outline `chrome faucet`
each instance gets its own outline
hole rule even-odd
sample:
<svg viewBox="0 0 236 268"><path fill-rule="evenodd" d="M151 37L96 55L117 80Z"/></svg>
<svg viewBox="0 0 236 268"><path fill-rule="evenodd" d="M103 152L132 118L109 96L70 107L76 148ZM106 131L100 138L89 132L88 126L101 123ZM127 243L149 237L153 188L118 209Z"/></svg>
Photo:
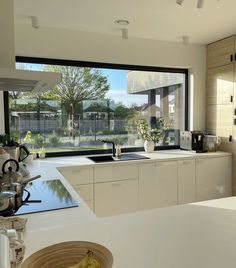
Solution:
<svg viewBox="0 0 236 268"><path fill-rule="evenodd" d="M97 140L100 141L104 143L108 143L112 144L112 154L114 158L115 156L115 142L113 141L99 139Z"/></svg>

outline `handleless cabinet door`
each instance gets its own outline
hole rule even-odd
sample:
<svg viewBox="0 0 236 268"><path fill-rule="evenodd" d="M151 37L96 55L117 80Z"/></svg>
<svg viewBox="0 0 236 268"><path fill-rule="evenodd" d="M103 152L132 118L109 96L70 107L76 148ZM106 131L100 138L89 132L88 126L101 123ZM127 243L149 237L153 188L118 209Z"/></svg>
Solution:
<svg viewBox="0 0 236 268"><path fill-rule="evenodd" d="M125 163L116 163L115 165L109 164L111 165L106 165L96 166L94 169L94 183L102 182L106 182L119 180L123 180L134 179L138 178L138 164L130 163L129 164Z"/></svg>
<svg viewBox="0 0 236 268"><path fill-rule="evenodd" d="M232 60L231 55L235 56L234 55L234 50L235 38L236 37L232 36L216 42L208 45L207 48L207 68L212 68L229 64L231 61Z"/></svg>
<svg viewBox="0 0 236 268"><path fill-rule="evenodd" d="M185 160L183 161L178 161L178 204L184 204L194 202L196 201L196 192L195 167L195 160Z"/></svg>
<svg viewBox="0 0 236 268"><path fill-rule="evenodd" d="M117 181L111 182L97 183L94 185L95 201L95 214L98 216L106 216L124 213L132 212L138 210L138 179L133 179L131 180Z"/></svg>
<svg viewBox="0 0 236 268"><path fill-rule="evenodd" d="M231 157L212 157L210 158L205 158L196 160L196 189L197 201L201 201L220 198L232 196L232 161Z"/></svg>
<svg viewBox="0 0 236 268"><path fill-rule="evenodd" d="M74 188L81 198L86 201L89 200L90 200L94 199L93 192L93 184L88 184L86 185L82 185L74 186Z"/></svg>
<svg viewBox="0 0 236 268"><path fill-rule="evenodd" d="M140 164L139 167L139 207L141 210L146 209L164 207L168 206L177 205L177 165L178 165L177 161L167 161L163 162L159 162L147 164Z"/></svg>
<svg viewBox="0 0 236 268"><path fill-rule="evenodd" d="M209 132L214 135L219 136L222 140L224 142L229 142L229 136L233 136L233 104L230 104L226 105L208 105L206 111L207 112L206 125Z"/></svg>
<svg viewBox="0 0 236 268"><path fill-rule="evenodd" d="M64 177L72 186L77 185L84 184L88 184L93 183L93 168L91 167L83 168L85 167L72 167L69 169L59 168L59 171Z"/></svg>
<svg viewBox="0 0 236 268"><path fill-rule="evenodd" d="M207 103L208 105L217 104L232 104L231 100L231 96L235 95L234 94L234 64L231 64L227 65L207 70L207 93L206 91Z"/></svg>

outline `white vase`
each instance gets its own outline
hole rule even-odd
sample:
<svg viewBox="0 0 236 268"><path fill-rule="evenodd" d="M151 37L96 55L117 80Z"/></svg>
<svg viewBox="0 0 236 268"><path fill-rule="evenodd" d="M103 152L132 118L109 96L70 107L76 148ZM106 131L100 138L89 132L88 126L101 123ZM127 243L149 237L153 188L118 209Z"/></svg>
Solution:
<svg viewBox="0 0 236 268"><path fill-rule="evenodd" d="M145 151L149 153L154 151L154 149L155 145L153 141L144 141L144 147Z"/></svg>

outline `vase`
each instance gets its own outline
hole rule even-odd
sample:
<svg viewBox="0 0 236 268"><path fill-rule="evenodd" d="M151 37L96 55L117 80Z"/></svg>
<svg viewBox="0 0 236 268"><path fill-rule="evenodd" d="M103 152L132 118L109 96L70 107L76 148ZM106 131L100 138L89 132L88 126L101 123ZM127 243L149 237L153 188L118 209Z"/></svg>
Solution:
<svg viewBox="0 0 236 268"><path fill-rule="evenodd" d="M153 141L146 141L148 140L144 141L144 148L147 153L153 152L155 147L155 145Z"/></svg>

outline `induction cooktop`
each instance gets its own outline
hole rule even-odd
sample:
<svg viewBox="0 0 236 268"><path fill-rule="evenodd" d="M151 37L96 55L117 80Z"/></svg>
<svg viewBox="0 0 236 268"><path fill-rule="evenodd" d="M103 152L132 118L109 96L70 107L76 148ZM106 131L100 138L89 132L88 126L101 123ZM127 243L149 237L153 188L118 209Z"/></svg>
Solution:
<svg viewBox="0 0 236 268"><path fill-rule="evenodd" d="M47 211L62 209L76 207L78 207L78 202L73 199L71 195L60 180L56 179L44 181L40 180L36 180L28 183L25 188L22 200L23 200L23 204L18 208L14 211L14 215L21 215L25 214L42 212Z"/></svg>

